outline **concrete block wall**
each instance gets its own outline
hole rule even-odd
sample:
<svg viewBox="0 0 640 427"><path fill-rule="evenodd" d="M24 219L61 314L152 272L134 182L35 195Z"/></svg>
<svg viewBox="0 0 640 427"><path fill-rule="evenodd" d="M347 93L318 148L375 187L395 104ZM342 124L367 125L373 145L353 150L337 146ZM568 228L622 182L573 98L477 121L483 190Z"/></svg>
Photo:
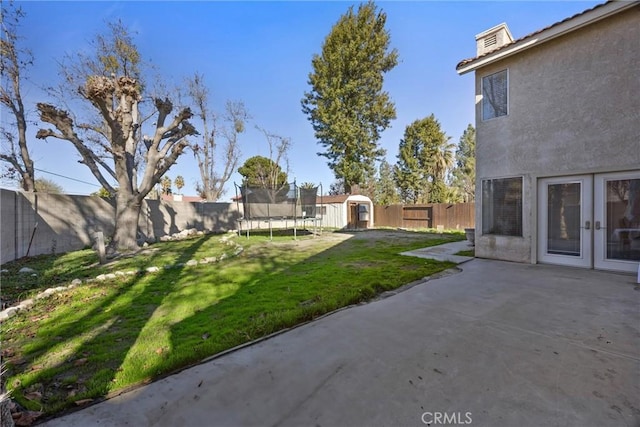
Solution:
<svg viewBox="0 0 640 427"><path fill-rule="evenodd" d="M142 233L151 238L158 238L162 236L172 234L188 228L195 228L199 230L224 231L236 229L236 223L240 216L235 203L186 202L174 201L145 200L142 205L139 226Z"/></svg>
<svg viewBox="0 0 640 427"><path fill-rule="evenodd" d="M36 217L39 223L36 233L38 240L34 239L37 246L31 248L38 253L60 253L91 246L94 240L94 232L101 231L108 237L114 230L114 216L115 208L109 201L98 197L59 195L34 193L36 194L25 194L26 198L37 201Z"/></svg>
<svg viewBox="0 0 640 427"><path fill-rule="evenodd" d="M15 259L15 243L17 234L16 219L17 214L16 210L17 194L4 189L0 189L0 232L1 236L0 243L0 261L10 260Z"/></svg>
<svg viewBox="0 0 640 427"><path fill-rule="evenodd" d="M94 196L78 196L23 192L0 189L0 264L26 256L28 251L30 256L42 254L59 253L80 249L93 245L95 231L102 231L105 236L110 236L114 229L115 207L114 202ZM236 229L239 216L235 203L210 203L168 202L153 200L143 202L139 219L139 231L144 238L154 240L162 236L175 233L187 228L220 232ZM34 238L29 248L32 234Z"/></svg>

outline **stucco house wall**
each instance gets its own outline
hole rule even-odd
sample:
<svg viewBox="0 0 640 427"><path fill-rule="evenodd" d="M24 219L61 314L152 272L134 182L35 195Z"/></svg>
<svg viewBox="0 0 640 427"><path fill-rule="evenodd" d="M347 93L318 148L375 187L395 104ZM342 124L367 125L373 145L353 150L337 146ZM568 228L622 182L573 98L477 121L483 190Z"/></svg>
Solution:
<svg viewBox="0 0 640 427"><path fill-rule="evenodd" d="M476 87L477 171L476 194L482 195L482 181L489 178L523 176L523 237L513 237L482 234L482 196L476 200L476 255L480 257L536 263L537 179L543 177L640 169L640 34L640 5L631 8L476 70ZM482 77L508 69L508 115L482 121Z"/></svg>

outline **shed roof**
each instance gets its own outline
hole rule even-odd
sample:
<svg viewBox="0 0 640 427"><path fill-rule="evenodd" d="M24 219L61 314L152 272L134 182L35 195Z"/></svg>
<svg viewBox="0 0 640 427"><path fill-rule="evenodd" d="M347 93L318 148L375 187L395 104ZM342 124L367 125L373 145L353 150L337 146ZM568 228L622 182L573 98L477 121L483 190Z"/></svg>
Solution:
<svg viewBox="0 0 640 427"><path fill-rule="evenodd" d="M345 195L333 195L317 196L316 201L317 204L323 203L326 204L332 204L343 203L350 199L357 201L371 201L367 196L361 195L353 195L347 194Z"/></svg>

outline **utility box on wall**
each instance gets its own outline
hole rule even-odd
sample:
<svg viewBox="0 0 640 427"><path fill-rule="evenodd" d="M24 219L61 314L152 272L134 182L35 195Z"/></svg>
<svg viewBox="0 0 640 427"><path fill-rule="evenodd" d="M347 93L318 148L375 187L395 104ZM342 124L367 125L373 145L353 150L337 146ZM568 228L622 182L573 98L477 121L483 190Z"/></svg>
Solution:
<svg viewBox="0 0 640 427"><path fill-rule="evenodd" d="M359 204L358 207L358 218L360 222L368 222L370 219L369 206L366 204Z"/></svg>

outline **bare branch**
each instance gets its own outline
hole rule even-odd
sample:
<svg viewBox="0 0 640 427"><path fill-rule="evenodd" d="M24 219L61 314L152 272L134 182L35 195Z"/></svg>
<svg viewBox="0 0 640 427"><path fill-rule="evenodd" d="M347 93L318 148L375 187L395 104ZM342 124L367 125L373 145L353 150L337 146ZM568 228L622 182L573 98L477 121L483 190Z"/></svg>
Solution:
<svg viewBox="0 0 640 427"><path fill-rule="evenodd" d="M188 108L184 108L179 114L175 116L173 120L169 126L157 128L153 144L153 146L158 150L162 140L167 140L164 147L158 151L163 156L167 155L167 154L173 145L183 138L190 135L195 135L199 134L196 130L188 121L192 116L191 110Z"/></svg>
<svg viewBox="0 0 640 427"><path fill-rule="evenodd" d="M83 130L87 131L88 130L96 133L108 141L111 139L110 129L102 126L94 125L86 123L81 124L76 124L77 128ZM96 138L92 138L92 141L99 145L106 151L111 152L111 149L104 143L100 141Z"/></svg>
<svg viewBox="0 0 640 427"><path fill-rule="evenodd" d="M18 29L20 21L24 16L23 12L12 3L6 8L3 2L2 7L2 28L0 38L0 70L3 77L9 84L0 86L0 103L9 108L14 119L17 132L17 147L12 136L10 142L11 152L7 155L14 160L16 164L12 163L14 168L20 175L20 181L22 188L26 191L35 191L34 166L27 145L26 132L27 126L26 115L21 94L21 87L22 73L33 63L33 57L30 51L22 48L18 45ZM3 128L3 136L9 135Z"/></svg>
<svg viewBox="0 0 640 427"><path fill-rule="evenodd" d="M39 129L35 138L42 139L52 137L68 141L72 143L82 157L82 163L87 165L100 184L109 192L115 191L108 181L104 177L97 165L105 165L83 142L74 131L73 121L67 112L45 103L38 103L37 107L40 113L40 119L44 122L52 124L58 131L57 133L50 129ZM107 171L113 172L109 167Z"/></svg>
<svg viewBox="0 0 640 427"><path fill-rule="evenodd" d="M21 163L18 160L15 155L12 155L0 154L0 160L2 160L11 164L16 170L19 174L22 174L23 172Z"/></svg>
<svg viewBox="0 0 640 427"><path fill-rule="evenodd" d="M189 95L196 108L195 115L199 118L203 132L201 141L196 144L192 144L191 148L198 164L202 183L197 184L197 190L203 198L214 201L218 199L224 193L224 186L237 166L240 154L238 139L239 134L244 132L245 124L250 118L242 102L226 102L225 113L221 116L209 110L208 102L209 92L205 84L203 75L197 73L187 81ZM220 137L225 144L220 143Z"/></svg>
<svg viewBox="0 0 640 427"><path fill-rule="evenodd" d="M285 164L284 172L288 174L289 172L289 164L287 154L290 148L291 144L290 138L271 133L264 129L256 125L256 129L260 130L265 135L269 148L269 159L272 160L274 164L280 167L283 161ZM278 168L273 168L269 172L269 184L272 188L276 188L278 184ZM275 152L275 158L273 157Z"/></svg>

